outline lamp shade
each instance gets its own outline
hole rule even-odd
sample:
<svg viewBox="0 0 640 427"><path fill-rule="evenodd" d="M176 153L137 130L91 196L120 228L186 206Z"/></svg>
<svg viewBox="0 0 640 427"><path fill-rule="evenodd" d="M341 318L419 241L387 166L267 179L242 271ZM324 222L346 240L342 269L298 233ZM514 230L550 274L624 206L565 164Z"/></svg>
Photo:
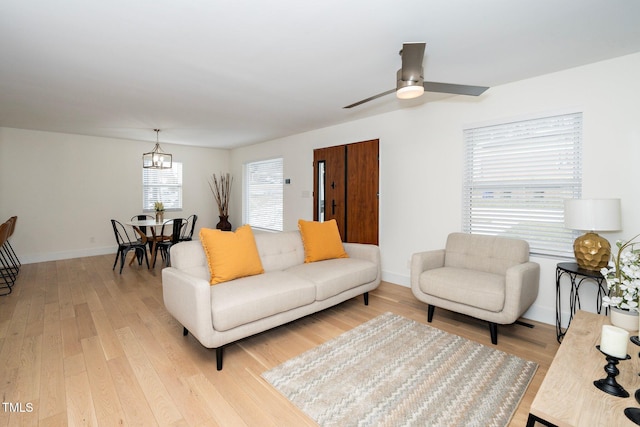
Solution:
<svg viewBox="0 0 640 427"><path fill-rule="evenodd" d="M613 231L621 229L621 218L620 199L566 199L564 205L564 223L566 228L585 231Z"/></svg>

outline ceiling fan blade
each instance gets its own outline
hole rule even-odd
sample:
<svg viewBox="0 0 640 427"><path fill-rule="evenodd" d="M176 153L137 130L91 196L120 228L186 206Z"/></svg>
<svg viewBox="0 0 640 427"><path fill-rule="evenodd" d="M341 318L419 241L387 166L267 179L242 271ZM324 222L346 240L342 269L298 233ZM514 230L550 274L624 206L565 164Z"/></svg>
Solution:
<svg viewBox="0 0 640 427"><path fill-rule="evenodd" d="M424 82L424 87L425 91L432 92L446 93L463 95L478 96L485 92L489 87L474 86L444 83L432 82Z"/></svg>
<svg viewBox="0 0 640 427"><path fill-rule="evenodd" d="M342 108L345 109L349 109L360 105L370 101L389 94L393 93L397 90L396 89L392 89L362 100L344 107Z"/></svg>
<svg viewBox="0 0 640 427"><path fill-rule="evenodd" d="M404 43L401 53L402 59L402 68L401 77L403 81L419 81L422 76L424 54L426 43Z"/></svg>

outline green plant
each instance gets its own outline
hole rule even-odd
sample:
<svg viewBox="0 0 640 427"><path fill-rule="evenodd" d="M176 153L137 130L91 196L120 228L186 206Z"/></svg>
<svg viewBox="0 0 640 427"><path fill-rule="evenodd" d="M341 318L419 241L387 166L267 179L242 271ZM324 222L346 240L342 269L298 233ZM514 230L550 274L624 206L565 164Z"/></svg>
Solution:
<svg viewBox="0 0 640 427"><path fill-rule="evenodd" d="M603 305L608 306L617 307L624 310L634 311L639 312L640 268L640 249L635 249L633 246L639 243L634 241L640 236L639 234L625 242L617 240L616 244L618 251L612 262L610 262L608 268L601 269L601 274L605 277L609 291L609 296L603 297Z"/></svg>
<svg viewBox="0 0 640 427"><path fill-rule="evenodd" d="M162 202L155 202L154 204L154 208L156 212L163 212L165 210Z"/></svg>

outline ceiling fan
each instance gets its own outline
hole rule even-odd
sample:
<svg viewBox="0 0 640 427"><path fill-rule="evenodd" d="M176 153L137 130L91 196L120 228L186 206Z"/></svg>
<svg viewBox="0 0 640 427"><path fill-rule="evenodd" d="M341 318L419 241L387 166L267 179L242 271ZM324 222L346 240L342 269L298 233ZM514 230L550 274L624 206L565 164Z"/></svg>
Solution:
<svg viewBox="0 0 640 427"><path fill-rule="evenodd" d="M474 86L423 81L423 62L425 47L426 43L404 43L402 49L399 53L402 59L402 67L397 73L397 87L395 88L362 100L344 107L346 109L352 108L386 95L396 92L397 97L401 99L408 99L415 98L422 95L424 91L446 93L463 95L478 96L488 89L488 87Z"/></svg>

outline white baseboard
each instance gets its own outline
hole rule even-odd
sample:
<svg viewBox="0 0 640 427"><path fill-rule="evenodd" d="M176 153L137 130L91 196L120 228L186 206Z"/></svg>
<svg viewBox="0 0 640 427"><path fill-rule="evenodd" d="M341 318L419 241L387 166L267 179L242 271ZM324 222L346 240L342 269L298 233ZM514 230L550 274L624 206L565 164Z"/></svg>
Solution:
<svg viewBox="0 0 640 427"><path fill-rule="evenodd" d="M382 279L383 281L392 283L407 287L410 287L410 277L405 275L401 275L399 274L386 271L382 271Z"/></svg>

